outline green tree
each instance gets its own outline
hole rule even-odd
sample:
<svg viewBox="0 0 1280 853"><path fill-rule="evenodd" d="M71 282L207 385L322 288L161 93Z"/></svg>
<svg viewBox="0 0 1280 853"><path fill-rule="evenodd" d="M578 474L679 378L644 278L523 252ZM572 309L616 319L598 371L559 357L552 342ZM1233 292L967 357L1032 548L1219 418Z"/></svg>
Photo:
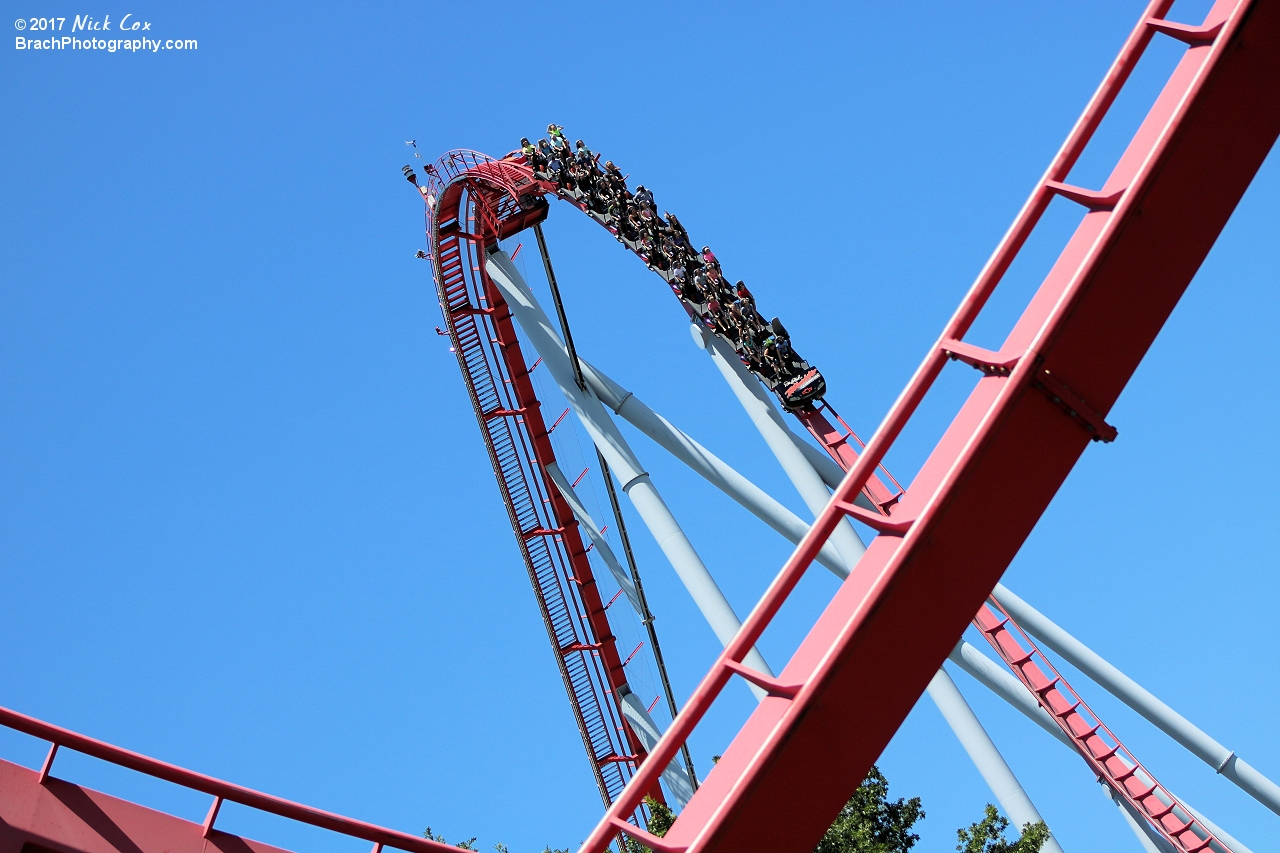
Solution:
<svg viewBox="0 0 1280 853"><path fill-rule="evenodd" d="M879 769L874 766L841 811L816 848L814 853L908 853L920 837L910 830L924 815L919 798L888 800L888 782ZM669 807L651 798L646 798L649 815L646 825L647 831L659 837L664 836L677 817ZM627 844L629 853L653 853L649 848L630 839Z"/></svg>
<svg viewBox="0 0 1280 853"><path fill-rule="evenodd" d="M888 800L888 782L877 766L873 765L866 777L840 812L815 849L815 853L908 853L920 836L910 830L925 815L919 798Z"/></svg>
<svg viewBox="0 0 1280 853"><path fill-rule="evenodd" d="M912 827L926 816L919 797L890 799L887 779L875 765L842 809L815 849L814 853L909 853L919 839ZM1011 842L1004 837L1010 823L989 803L980 821L957 831L959 853L1039 853L1050 833L1043 822L1024 826L1018 839ZM644 801L648 814L645 825L646 831L663 838L677 818L670 806L647 796ZM631 838L626 838L626 853L654 853L651 849ZM477 851L476 838L453 845L464 850ZM423 834L428 839L447 844L446 840L428 828ZM553 849L547 846L542 853L570 853L569 849ZM506 846L500 843L493 846L496 853L509 853Z"/></svg>
<svg viewBox="0 0 1280 853"><path fill-rule="evenodd" d="M479 848L475 846L477 839L475 836L470 839L453 845L461 850L478 851ZM424 838L444 844L448 844L447 840L441 835L434 834L431 828L428 825L423 834Z"/></svg>
<svg viewBox="0 0 1280 853"><path fill-rule="evenodd" d="M1018 839L1012 842L1008 841L1004 834L1009 825L1009 821L998 813L994 805L986 804L983 820L970 825L967 829L957 829L959 843L955 849L961 853L1038 853L1049 836L1049 832L1044 822L1024 825Z"/></svg>

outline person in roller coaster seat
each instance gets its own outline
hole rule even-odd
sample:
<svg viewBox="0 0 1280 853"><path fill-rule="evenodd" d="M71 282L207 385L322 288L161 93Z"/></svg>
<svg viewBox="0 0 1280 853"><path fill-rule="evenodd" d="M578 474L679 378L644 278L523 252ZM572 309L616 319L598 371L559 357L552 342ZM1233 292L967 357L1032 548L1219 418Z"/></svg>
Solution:
<svg viewBox="0 0 1280 853"><path fill-rule="evenodd" d="M547 126L548 138L552 146L557 152L566 154L571 156L571 150L568 142L563 133L563 127L552 123Z"/></svg>
<svg viewBox="0 0 1280 853"><path fill-rule="evenodd" d="M701 295L696 286L688 277L686 268L678 257L669 271L669 281L671 286L683 299L696 308L702 303Z"/></svg>
<svg viewBox="0 0 1280 853"><path fill-rule="evenodd" d="M679 248L682 253L692 254L692 248L689 242L688 234L675 215L669 212L665 212L666 224L672 236L673 241Z"/></svg>
<svg viewBox="0 0 1280 853"><path fill-rule="evenodd" d="M537 157L544 173L548 163L555 158L555 154L549 142L545 139L541 139L537 144Z"/></svg>
<svg viewBox="0 0 1280 853"><path fill-rule="evenodd" d="M643 229L643 222L638 209L631 205L627 205L628 209L625 218L622 223L622 227L620 233L628 239L634 241L639 237Z"/></svg>
<svg viewBox="0 0 1280 853"><path fill-rule="evenodd" d="M650 269L662 272L673 290L693 310L695 319L731 343L740 359L776 393L786 408L794 410L822 397L826 385L820 373L806 364L792 349L789 335L777 318L768 323L759 313L753 296L742 280L732 282L724 276L720 262L708 245L695 251L686 230L675 215L666 210L659 217L652 190L640 185L632 194L620 169L611 161L603 162L579 139L571 145L560 125L548 124L547 137L535 145L522 137L520 149L540 180L553 181L563 190L570 192L624 243L638 253Z"/></svg>
<svg viewBox="0 0 1280 853"><path fill-rule="evenodd" d="M521 142L520 151L536 176L545 169L545 159L541 154L537 146L530 142L527 137L522 137Z"/></svg>
<svg viewBox="0 0 1280 853"><path fill-rule="evenodd" d="M698 302L702 304L708 304L711 300L711 289L705 271L700 270L693 275L692 283L698 294Z"/></svg>

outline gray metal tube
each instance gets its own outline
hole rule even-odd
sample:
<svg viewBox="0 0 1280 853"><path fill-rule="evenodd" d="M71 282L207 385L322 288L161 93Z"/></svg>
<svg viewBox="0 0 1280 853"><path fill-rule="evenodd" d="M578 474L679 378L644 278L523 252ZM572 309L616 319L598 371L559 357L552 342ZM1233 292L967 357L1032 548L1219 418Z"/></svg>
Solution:
<svg viewBox="0 0 1280 853"><path fill-rule="evenodd" d="M1280 787L1215 740L1004 586L998 583L993 594L1020 626L1163 731L1177 742L1274 812L1280 815Z"/></svg>
<svg viewBox="0 0 1280 853"><path fill-rule="evenodd" d="M622 697L622 713L641 742L646 752L652 752L662 735L662 731L636 694L628 690ZM662 773L662 778L672 796L682 809L688 803L694 792L689 775L674 759Z"/></svg>
<svg viewBox="0 0 1280 853"><path fill-rule="evenodd" d="M702 445L675 426L597 368L580 358L580 365L586 382L604 404L693 470L794 544L798 544L809 529L809 525ZM830 543L825 543L816 559L842 579L848 575L849 569Z"/></svg>
<svg viewBox="0 0 1280 853"><path fill-rule="evenodd" d="M605 457L636 509L721 643L726 646L737 632L741 622L644 470L641 464L597 397L591 391L578 388L563 344L547 316L505 252L497 251L488 256L488 272L493 282L500 290L529 342L542 357L547 368L593 441ZM763 657L753 648L743 663L764 673L773 674ZM748 684L759 699L765 695L763 689Z"/></svg>
<svg viewBox="0 0 1280 853"><path fill-rule="evenodd" d="M838 488L846 473L828 454L792 433L791 437L794 443L825 485L833 491ZM774 403L759 387L759 383L750 377L730 349L732 363L736 361L742 374L747 376L747 385L753 391L753 395L761 395L772 409ZM701 348L705 348L706 338L713 337L696 325L691 325L695 343ZM873 512L879 510L864 493L860 492L854 499L855 504Z"/></svg>
<svg viewBox="0 0 1280 853"><path fill-rule="evenodd" d="M1253 853L1250 849L1193 807L1180 798L1179 800L1185 808L1224 844L1234 853Z"/></svg>
<svg viewBox="0 0 1280 853"><path fill-rule="evenodd" d="M787 427L775 405L756 377L750 374L727 341L695 324L690 327L695 340L710 354L713 361L814 517L818 517L832 497L826 485L804 455L800 445L805 444ZM842 520L828 539L847 566L854 566L865 551L865 546L847 520Z"/></svg>
<svg viewBox="0 0 1280 853"><path fill-rule="evenodd" d="M1074 743L1049 716L1023 684L1005 668L962 639L950 654L949 659L1065 745L1075 751Z"/></svg>
<svg viewBox="0 0 1280 853"><path fill-rule="evenodd" d="M579 524L585 531L600 558L604 562L637 614L642 619L646 618L644 609L633 581L613 552L611 547L581 501L577 496L575 491L556 463L552 463L546 466L547 473L570 507Z"/></svg>
<svg viewBox="0 0 1280 853"><path fill-rule="evenodd" d="M826 453L806 442L800 447L806 458L814 468L827 486L834 490L839 486L846 472Z"/></svg>
<svg viewBox="0 0 1280 853"><path fill-rule="evenodd" d="M1106 783L1099 780L1104 796L1118 808L1123 818L1135 835L1146 853L1179 853L1174 846L1153 829L1150 825L1127 800L1120 796Z"/></svg>
<svg viewBox="0 0 1280 853"><path fill-rule="evenodd" d="M1043 819L1012 772L1007 763L945 669L938 669L928 687L927 692L954 732L1015 828L1019 830L1027 824L1040 823ZM1060 846L1051 835L1042 848L1043 853L1063 853Z"/></svg>

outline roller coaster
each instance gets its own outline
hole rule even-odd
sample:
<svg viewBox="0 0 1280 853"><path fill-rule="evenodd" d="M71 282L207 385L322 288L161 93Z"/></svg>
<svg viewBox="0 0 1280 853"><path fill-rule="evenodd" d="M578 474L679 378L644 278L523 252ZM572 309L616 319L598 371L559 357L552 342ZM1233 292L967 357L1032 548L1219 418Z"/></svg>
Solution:
<svg viewBox="0 0 1280 853"><path fill-rule="evenodd" d="M798 354L780 318L766 320L749 288L730 279L709 247L698 250L677 216L660 216L651 190L629 187L621 171L551 125L549 138L498 157L455 149L418 173L403 169L425 203L427 251L444 321L605 809L581 853L600 853L629 839L660 853L809 852L919 698L930 695L1015 826L1042 818L942 664L958 665L1080 757L1147 852L1250 853L1250 849L1157 780L1068 681L1053 659L1067 662L1279 816L1280 787L1000 583L1002 574L1088 445L1118 438L1107 415L1186 288L1280 133L1280 2L1219 0L1198 25L1166 19L1173 0L1152 0L1095 94L973 285L875 431L864 444L836 411L823 373ZM2 708L0 723L51 742L39 772L0 763L0 851L100 852L276 849L216 830L222 802L237 802L403 851L444 853L453 847L292 803L141 756ZM658 276L814 518L802 519L578 354L542 228L555 199L589 216ZM795 550L746 618L739 619L615 421L625 420L795 545ZM648 529L724 649L682 705L671 688L617 491ZM964 340L1055 197L1083 207L1081 222L998 350ZM1071 184L1071 172L1152 40L1177 39L1186 51L1102 187ZM75 750L204 792L214 799L202 825L77 787L52 775L59 748ZM902 487L881 463L950 362L975 369L972 390L922 468ZM841 578L841 585L785 665L773 669L755 645L814 561ZM759 703L711 771L698 778L686 742L730 681L749 686ZM609 613L623 599L645 627L671 720L664 728L630 682ZM612 513L603 525L559 466L552 434L571 411L593 445ZM529 230L534 234L556 315L553 321L501 243ZM557 419L545 416L533 375L540 367L569 406ZM670 804L679 816L661 838L645 827L647 796ZM984 638L994 658L961 639L969 624ZM620 559L605 532L612 523L623 554ZM597 569L618 592L607 602ZM1043 849L1063 850L1052 835Z"/></svg>

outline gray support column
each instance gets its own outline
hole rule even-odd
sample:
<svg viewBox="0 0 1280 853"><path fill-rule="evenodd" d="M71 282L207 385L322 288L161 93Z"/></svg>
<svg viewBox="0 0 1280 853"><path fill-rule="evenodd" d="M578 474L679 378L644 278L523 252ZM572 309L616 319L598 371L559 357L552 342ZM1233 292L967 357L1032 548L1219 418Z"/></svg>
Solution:
<svg viewBox="0 0 1280 853"><path fill-rule="evenodd" d="M827 486L834 491L840 485L846 472L825 452L804 441L801 447L802 452Z"/></svg>
<svg viewBox="0 0 1280 853"><path fill-rule="evenodd" d="M939 669L928 686L927 692L939 709L993 793L1015 828L1019 830L1025 825L1041 822L1042 818L993 742L945 669ZM1042 848L1042 853L1064 853L1054 837L1050 836Z"/></svg>
<svg viewBox="0 0 1280 853"><path fill-rule="evenodd" d="M488 256L488 274L499 289L529 342L542 357L547 368L593 441L607 460L636 509L721 643L726 645L738 631L741 622L651 481L649 476L595 394L577 387L568 355L551 322L504 251L498 251ZM769 674L773 674L759 652L753 649L744 660L745 665ZM749 685L759 699L765 695L761 688Z"/></svg>
<svg viewBox="0 0 1280 853"><path fill-rule="evenodd" d="M693 323L690 328L695 340L706 350L811 512L818 517L832 497L825 483L805 457L800 445L805 444L786 425L780 413L758 379L748 372L735 352L725 340ZM828 540L847 566L855 566L866 548L847 519L840 522Z"/></svg>
<svg viewBox="0 0 1280 853"><path fill-rule="evenodd" d="M1234 853L1253 853L1250 849L1197 810L1180 797L1179 800L1185 808L1224 844Z"/></svg>
<svg viewBox="0 0 1280 853"><path fill-rule="evenodd" d="M603 403L689 467L794 544L798 544L809 529L809 525L695 440L683 432L601 371L580 358L580 365L587 384ZM849 569L828 541L816 559L842 579L848 575Z"/></svg>
<svg viewBox="0 0 1280 853"><path fill-rule="evenodd" d="M1120 796L1107 784L1099 780L1099 783L1105 797L1117 807L1126 823L1134 833L1146 853L1179 853L1173 845L1155 831L1127 800Z"/></svg>
<svg viewBox="0 0 1280 853"><path fill-rule="evenodd" d="M651 753L662 736L662 731L648 712L643 703L633 692L626 692L622 699L622 712L646 751ZM662 778L672 796L682 809L692 797L694 791L689 775L673 760L662 773Z"/></svg>
<svg viewBox="0 0 1280 853"><path fill-rule="evenodd" d="M591 543L640 618L645 618L644 610L634 583L628 573L621 565L608 542L576 494L573 488L556 463L552 463L546 466L547 473L570 507L578 523L586 532Z"/></svg>
<svg viewBox="0 0 1280 853"><path fill-rule="evenodd" d="M1215 740L1004 586L997 585L994 592L996 599L1024 629L1167 734L1185 748L1274 812L1280 815L1280 787Z"/></svg>
<svg viewBox="0 0 1280 853"><path fill-rule="evenodd" d="M949 659L1065 745L1075 751L1075 746L1071 740L1049 716L1023 684L1005 668L962 639L950 654Z"/></svg>

